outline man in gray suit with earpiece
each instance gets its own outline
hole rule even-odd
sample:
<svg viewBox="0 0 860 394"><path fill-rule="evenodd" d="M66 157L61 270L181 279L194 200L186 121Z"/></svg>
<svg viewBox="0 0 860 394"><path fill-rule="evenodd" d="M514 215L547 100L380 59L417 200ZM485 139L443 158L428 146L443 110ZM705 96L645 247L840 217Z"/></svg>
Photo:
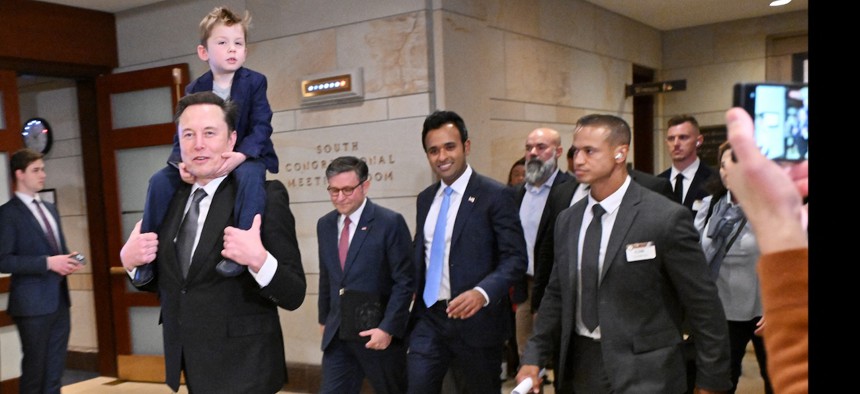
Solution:
<svg viewBox="0 0 860 394"><path fill-rule="evenodd" d="M561 343L559 364L556 370L557 393L683 393L686 389L682 320L687 320L696 339L695 355L697 371L695 385L703 393L720 392L730 389L728 331L715 284L709 277L709 272L689 210L633 182L627 171L626 162L631 136L629 125L623 119L610 115L587 115L579 120L574 136L574 169L577 180L590 185L589 195L559 214L554 230L554 264L540 308L533 334L528 341L517 382L530 378L538 382L538 372L552 357L557 343ZM537 384L532 391L540 392Z"/></svg>

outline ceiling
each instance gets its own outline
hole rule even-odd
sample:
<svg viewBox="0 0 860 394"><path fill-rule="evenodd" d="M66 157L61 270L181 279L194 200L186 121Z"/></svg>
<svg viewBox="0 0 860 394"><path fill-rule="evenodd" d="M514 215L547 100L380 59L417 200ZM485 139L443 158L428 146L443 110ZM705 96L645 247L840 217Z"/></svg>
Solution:
<svg viewBox="0 0 860 394"><path fill-rule="evenodd" d="M808 10L808 0L793 0L787 5L779 7L769 7L770 0L584 0L596 5L663 31L715 23L803 10ZM164 0L40 0L47 2L115 13L163 1Z"/></svg>

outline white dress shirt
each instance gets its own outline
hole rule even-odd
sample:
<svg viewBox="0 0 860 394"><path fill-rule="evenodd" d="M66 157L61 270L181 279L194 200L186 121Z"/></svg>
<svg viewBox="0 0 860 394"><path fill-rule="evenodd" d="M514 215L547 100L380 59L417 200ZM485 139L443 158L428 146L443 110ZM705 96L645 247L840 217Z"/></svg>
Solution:
<svg viewBox="0 0 860 394"><path fill-rule="evenodd" d="M55 239L58 243L57 247L62 248L60 241L59 227L54 217L46 207L39 197L38 194L32 195L16 191L15 193L17 197L23 201L25 205L35 217L40 226L45 233L47 233L47 228L46 228L41 215L36 209L39 208L43 210L45 216L49 222L53 231ZM38 208L33 202L35 200L40 202ZM50 268L47 259L48 255L46 258L46 267Z"/></svg>
<svg viewBox="0 0 860 394"><path fill-rule="evenodd" d="M37 205L33 203L34 200L39 202L41 208L53 231L54 237L57 241L60 248L63 245L59 245L60 241L59 227L53 215L44 205L38 195L30 195L16 191L16 196L24 202L26 207L28 208L35 217L40 226L45 233L47 233L47 228L46 228L41 215L37 210Z"/></svg>
<svg viewBox="0 0 860 394"><path fill-rule="evenodd" d="M524 185L525 189L525 193L519 209L519 214L525 237L528 257L528 264L526 273L529 277L534 275L534 251L537 233L541 218L553 183L559 172L557 169L541 186L535 186L528 183Z"/></svg>
<svg viewBox="0 0 860 394"><path fill-rule="evenodd" d="M474 172L469 164L463 174L451 185L447 185L442 181L440 181L440 186L437 191L426 218L424 226L425 267L429 267L431 246L435 230L436 221L439 214L443 197L445 187L450 186L453 191L450 197L449 206L446 217L445 251L442 277L442 281L440 285L438 299L443 300L451 299L449 264L450 249L454 225L461 202L470 178ZM489 298L485 291L479 287L475 287L485 298L484 307L489 303Z"/></svg>
<svg viewBox="0 0 860 394"><path fill-rule="evenodd" d="M207 195L199 202L199 208L198 223L194 242L191 254L193 256L200 238L213 198L218 188L227 176L223 176L210 181L205 185L194 184L191 189L183 212L183 217L190 208L193 200L190 196L199 188L203 188ZM259 272L255 273L250 268L248 270L260 286L264 287L270 283L277 269L277 260L267 251L267 257ZM128 273L130 277L134 278L137 267Z"/></svg>
<svg viewBox="0 0 860 394"><path fill-rule="evenodd" d="M350 245L352 240L356 231L358 223L366 205L367 200L366 196L360 207L350 214L348 216L351 222L349 232L349 243ZM340 236L343 230L343 228L347 215L339 215L338 220L337 227L338 241L340 241Z"/></svg>
<svg viewBox="0 0 860 394"><path fill-rule="evenodd" d="M683 174L684 178L682 184L683 182L683 187L682 202L685 200L687 192L689 191L692 181L699 167L701 162L698 156L695 161L682 171L680 171L673 165L671 168L670 181L674 190L675 183L678 173Z"/></svg>
<svg viewBox="0 0 860 394"><path fill-rule="evenodd" d="M578 243L577 268L577 292L576 319L576 334L589 337L596 339L600 339L600 326L598 325L593 332L589 332L582 320L581 312L582 306L582 277L581 273L582 253L586 231L593 218L593 214L592 207L596 204L600 204L606 212L601 218L602 229L599 253L598 273L602 275L606 250L622 199L630 184L631 178L628 176L621 187L602 201L597 201L589 194L588 199L579 234Z"/></svg>

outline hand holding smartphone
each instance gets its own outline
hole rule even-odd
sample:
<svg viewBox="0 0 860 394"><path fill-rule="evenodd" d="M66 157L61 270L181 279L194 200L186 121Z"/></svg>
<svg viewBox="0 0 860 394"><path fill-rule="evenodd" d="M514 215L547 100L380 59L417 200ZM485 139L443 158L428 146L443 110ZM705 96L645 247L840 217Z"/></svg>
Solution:
<svg viewBox="0 0 860 394"><path fill-rule="evenodd" d="M808 160L808 142L809 138L808 117L808 84L792 83L739 83L734 86L733 106L744 108L753 119L755 127L755 138L757 146L769 160L795 162Z"/></svg>

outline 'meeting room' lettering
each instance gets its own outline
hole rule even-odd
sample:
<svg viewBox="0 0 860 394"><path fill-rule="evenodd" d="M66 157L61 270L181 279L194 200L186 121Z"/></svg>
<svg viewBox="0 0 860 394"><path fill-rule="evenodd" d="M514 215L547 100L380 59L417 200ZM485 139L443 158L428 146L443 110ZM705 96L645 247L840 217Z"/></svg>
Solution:
<svg viewBox="0 0 860 394"><path fill-rule="evenodd" d="M287 178L283 180L289 188L316 187L325 187L327 183L324 172L331 160L337 157L347 155L354 155L359 157L367 163L371 170L370 179L374 182L389 182L394 180L394 169L377 168L381 166L395 166L395 159L393 154L388 154L361 156L355 154L359 147L359 141L349 142L320 144L315 146L314 150L318 156L325 156L327 158L288 162L283 165L284 172L288 174Z"/></svg>

